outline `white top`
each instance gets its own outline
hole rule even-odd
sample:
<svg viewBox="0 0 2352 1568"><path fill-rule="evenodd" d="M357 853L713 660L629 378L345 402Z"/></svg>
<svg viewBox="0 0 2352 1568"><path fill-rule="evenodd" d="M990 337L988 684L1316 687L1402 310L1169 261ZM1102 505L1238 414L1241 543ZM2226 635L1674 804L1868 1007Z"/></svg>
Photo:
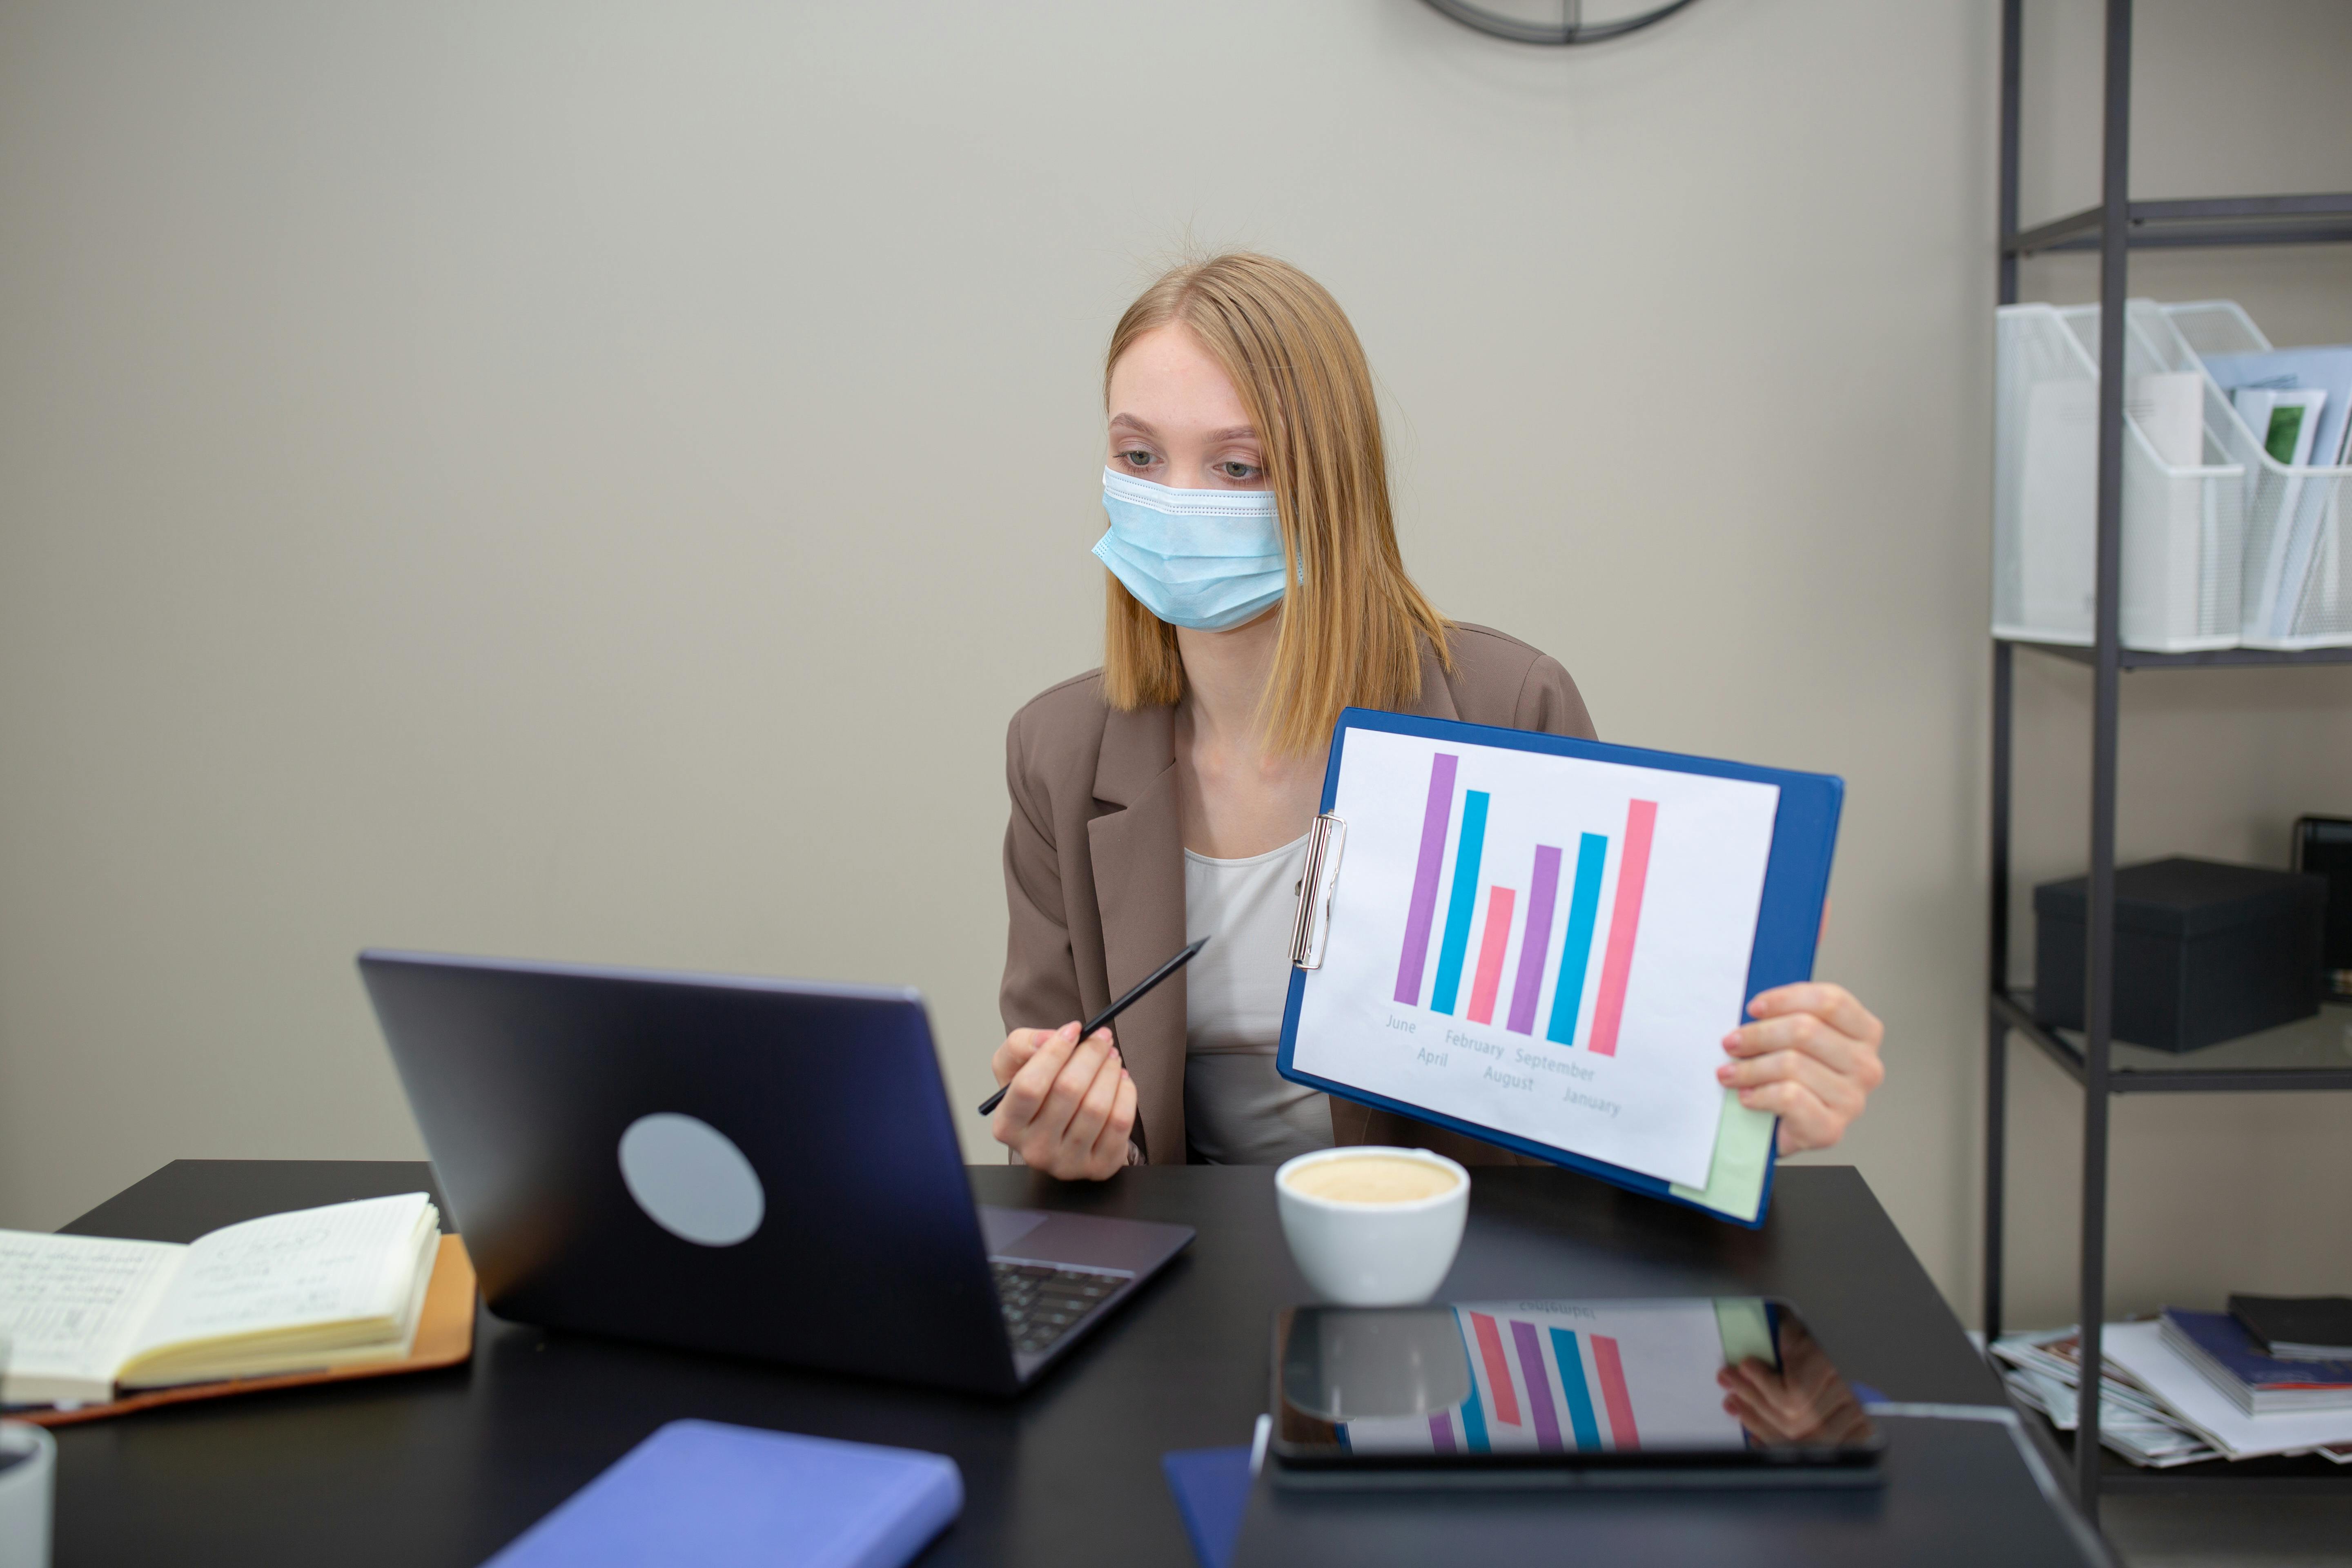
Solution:
<svg viewBox="0 0 2352 1568"><path fill-rule="evenodd" d="M1243 859L1220 859L1185 851L1186 931L1213 939L1186 970L1188 1019L1185 1110L1188 1142L1212 1163L1272 1164L1333 1143L1327 1097L1281 1078L1274 1067L1291 971L1288 957L1298 882L1303 875L1307 837L1280 848Z"/></svg>

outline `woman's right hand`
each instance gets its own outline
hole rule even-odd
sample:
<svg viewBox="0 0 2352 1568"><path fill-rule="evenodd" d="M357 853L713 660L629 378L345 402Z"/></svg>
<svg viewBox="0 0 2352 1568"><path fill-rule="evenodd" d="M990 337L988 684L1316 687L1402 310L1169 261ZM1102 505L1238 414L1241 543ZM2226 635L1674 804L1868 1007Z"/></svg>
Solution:
<svg viewBox="0 0 2352 1568"><path fill-rule="evenodd" d="M1138 1092L1119 1057L1110 1031L1104 1027L1081 1043L1076 1037L1080 1024L1074 1021L1056 1030L1014 1029L991 1059L996 1082L1009 1088L991 1123L992 1133L1027 1164L1060 1180L1105 1180L1128 1163Z"/></svg>

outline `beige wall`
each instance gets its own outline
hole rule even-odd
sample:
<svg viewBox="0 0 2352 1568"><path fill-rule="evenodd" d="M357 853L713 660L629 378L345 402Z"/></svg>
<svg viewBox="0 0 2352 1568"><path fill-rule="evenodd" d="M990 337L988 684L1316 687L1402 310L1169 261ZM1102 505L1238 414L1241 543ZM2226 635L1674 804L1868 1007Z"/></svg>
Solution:
<svg viewBox="0 0 2352 1568"><path fill-rule="evenodd" d="M961 1100L978 1098L996 1026L1003 721L1030 692L1095 660L1098 345L1154 259L1183 242L1269 247L1322 276L1354 313L1391 401L1409 560L1445 609L1525 636L1568 662L1607 737L1842 772L1852 790L1824 964L1886 1015L1894 1079L1847 1146L1948 1293L1972 1299L1976 1235L1995 8L1978 0L1715 0L1626 45L1560 54L1480 39L1410 0L1118 6L1033 0L1017 6L13 5L0 10L0 1225L54 1226L173 1155L411 1156L419 1147L349 963L365 942L919 983ZM2270 760L2341 776L2344 682L2171 687L2136 766L2131 844L2267 847L2278 818L2320 801ZM2116 1171L2165 1175L2189 1148L2242 1205L2337 1134L2341 1107L2129 1107ZM2054 821L2080 809L2080 682L2034 669L2026 697ZM2255 750L2173 782L2154 731L2201 737L2200 704ZM2020 1112L2057 1182L2072 1090L2025 1073ZM2020 1252L2021 1296L2063 1305L2058 1214ZM2352 334L2319 260L2277 284L2318 331ZM2179 78L2195 6L2144 5L2149 55ZM2257 153L2282 136L2266 103L2195 96ZM2146 1225L2120 1238L2137 1281L2180 1249ZM2212 186L2255 183L2260 156L2194 168ZM2054 832L2025 853L2037 874L2080 854Z"/></svg>

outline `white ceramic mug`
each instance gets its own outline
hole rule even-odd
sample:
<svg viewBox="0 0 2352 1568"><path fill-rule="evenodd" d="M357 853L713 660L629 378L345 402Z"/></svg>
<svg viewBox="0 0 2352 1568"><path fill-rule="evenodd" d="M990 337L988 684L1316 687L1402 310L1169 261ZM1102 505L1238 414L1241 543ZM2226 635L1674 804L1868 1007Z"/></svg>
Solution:
<svg viewBox="0 0 2352 1568"><path fill-rule="evenodd" d="M20 1422L0 1422L0 1568L49 1568L56 1444L48 1432L40 1426Z"/></svg>
<svg viewBox="0 0 2352 1568"><path fill-rule="evenodd" d="M1350 1306L1391 1306L1423 1302L1437 1289L1453 1264L1465 1222L1471 1175L1461 1164L1426 1150L1376 1146L1350 1146L1316 1152L1286 1161L1276 1173L1278 1212L1290 1253L1310 1286L1327 1300ZM1448 1189L1425 1198L1387 1203L1345 1202L1299 1192L1291 1184L1292 1174L1315 1164L1377 1155L1428 1164L1453 1174Z"/></svg>

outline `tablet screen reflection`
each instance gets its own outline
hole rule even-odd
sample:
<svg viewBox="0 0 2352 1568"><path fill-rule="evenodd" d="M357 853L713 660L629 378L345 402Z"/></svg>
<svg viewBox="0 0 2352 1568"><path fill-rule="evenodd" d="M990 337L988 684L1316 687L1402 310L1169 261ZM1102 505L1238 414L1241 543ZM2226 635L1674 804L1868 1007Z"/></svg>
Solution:
<svg viewBox="0 0 2352 1568"><path fill-rule="evenodd" d="M1876 1432L1848 1384L1806 1326L1786 1304L1759 1298L1698 1298L1655 1300L1544 1300L1472 1302L1410 1309L1297 1308L1287 1315L1279 1355L1280 1431L1287 1447L1351 1454L1465 1459L1481 1456L1614 1456L1836 1450L1875 1445Z"/></svg>

